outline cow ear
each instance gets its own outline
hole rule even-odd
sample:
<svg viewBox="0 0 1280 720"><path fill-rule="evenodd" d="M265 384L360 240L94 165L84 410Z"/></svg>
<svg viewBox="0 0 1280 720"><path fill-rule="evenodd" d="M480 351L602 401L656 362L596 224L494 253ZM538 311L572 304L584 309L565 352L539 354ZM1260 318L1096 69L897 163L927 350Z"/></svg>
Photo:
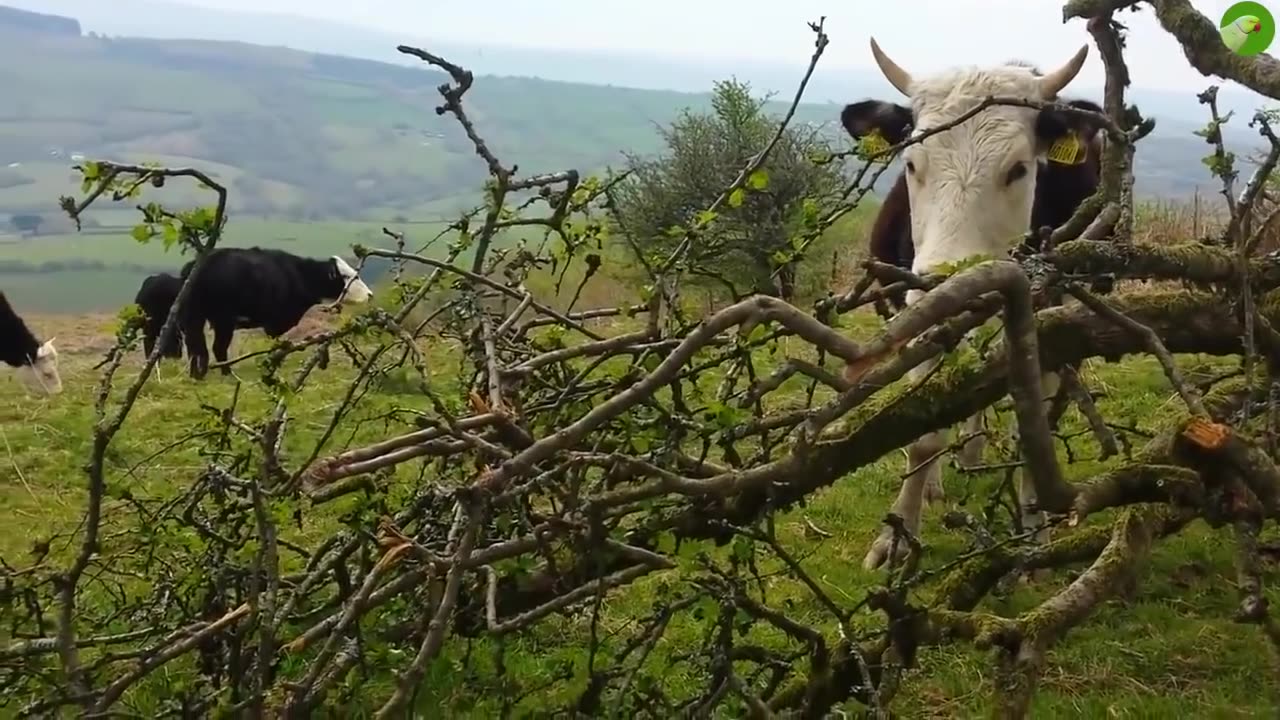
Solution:
<svg viewBox="0 0 1280 720"><path fill-rule="evenodd" d="M1106 126L1099 119L1072 117L1071 122L1086 143L1091 143L1094 139ZM1067 104L1078 109L1091 111L1100 114L1104 114L1103 108L1098 104L1088 100L1071 100Z"/></svg>
<svg viewBox="0 0 1280 720"><path fill-rule="evenodd" d="M1104 126L1099 120L1071 115L1056 109L1048 108L1041 110L1037 119L1036 131L1038 138L1044 146L1048 147L1073 134L1082 144L1089 144ZM1104 110L1097 104L1088 100L1073 100L1065 102L1068 106L1101 114Z"/></svg>
<svg viewBox="0 0 1280 720"><path fill-rule="evenodd" d="M875 100L867 100L845 106L841 113L841 123L851 137L857 140L869 134L873 131L878 131L882 137L891 144L897 144L905 140L913 118L910 108L901 105Z"/></svg>

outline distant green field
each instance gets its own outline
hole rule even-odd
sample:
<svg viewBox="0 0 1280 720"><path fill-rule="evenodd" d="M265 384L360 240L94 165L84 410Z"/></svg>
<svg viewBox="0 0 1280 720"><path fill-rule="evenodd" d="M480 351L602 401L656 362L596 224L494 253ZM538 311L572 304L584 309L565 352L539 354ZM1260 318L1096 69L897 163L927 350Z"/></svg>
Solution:
<svg viewBox="0 0 1280 720"><path fill-rule="evenodd" d="M185 262L175 249L167 252L161 243L140 244L130 236L128 227L107 231L93 231L28 238L16 242L0 243L0 262L8 260L37 264L48 261L69 260L99 260L105 263L126 263L162 267ZM243 219L229 223L224 241L225 245L277 247L299 254L314 255L349 254L352 243L381 244L386 239L381 230L383 224L347 222L315 223ZM413 226L419 228L440 226Z"/></svg>
<svg viewBox="0 0 1280 720"><path fill-rule="evenodd" d="M94 311L112 312L132 301L138 286L148 273L136 271L110 269L95 271L67 271L51 273L0 273L0 288L21 314L33 311L73 314Z"/></svg>

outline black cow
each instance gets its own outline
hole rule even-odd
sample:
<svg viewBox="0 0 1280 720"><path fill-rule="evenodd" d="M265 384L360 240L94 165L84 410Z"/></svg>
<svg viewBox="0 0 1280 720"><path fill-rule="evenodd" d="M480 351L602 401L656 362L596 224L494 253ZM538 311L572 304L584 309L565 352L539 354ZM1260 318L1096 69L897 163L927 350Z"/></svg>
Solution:
<svg viewBox="0 0 1280 720"><path fill-rule="evenodd" d="M183 278L167 273L157 273L145 279L133 301L142 308L146 321L144 327L144 352L149 357L161 332L172 305L180 291L183 282ZM162 357L182 358L182 333L180 321L171 338L162 352ZM255 326L238 322L237 328L247 329Z"/></svg>
<svg viewBox="0 0 1280 720"><path fill-rule="evenodd" d="M311 307L323 301L341 300L352 304L368 302L373 293L348 263L336 255L324 260L297 256L282 250L253 247L249 248L220 248L211 253L196 278L181 313L181 327L190 361L190 373L193 378L202 379L208 371L209 360L203 328L207 322L214 330L213 353L218 363L225 363L232 336L236 328L262 328L269 337L279 337L294 327ZM183 266L181 273L183 281L190 275L192 261ZM223 374L230 374L230 367L221 367Z"/></svg>
<svg viewBox="0 0 1280 720"><path fill-rule="evenodd" d="M62 385L57 366L57 353L52 338L42 343L37 340L24 321L13 309L4 293L0 291L0 361L14 368L19 378L30 391L41 394L52 395L62 392Z"/></svg>
<svg viewBox="0 0 1280 720"><path fill-rule="evenodd" d="M159 273L147 277L141 285L133 301L142 308L145 317L144 332L144 353L150 357L172 305L176 298L182 285L182 279L169 273ZM173 335L162 350L161 357L182 358L182 335L180 326L174 329Z"/></svg>

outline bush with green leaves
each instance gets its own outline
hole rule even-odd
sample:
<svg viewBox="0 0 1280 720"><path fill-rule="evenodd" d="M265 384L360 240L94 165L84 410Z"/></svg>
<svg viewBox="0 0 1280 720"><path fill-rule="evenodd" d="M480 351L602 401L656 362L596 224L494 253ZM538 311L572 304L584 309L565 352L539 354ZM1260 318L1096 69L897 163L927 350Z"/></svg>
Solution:
<svg viewBox="0 0 1280 720"><path fill-rule="evenodd" d="M750 177L746 187L732 193L713 224L699 231L687 254L687 268L703 282L725 288L734 299L755 291L788 299L794 296L797 265L804 261L802 233L837 203L843 183L839 164L819 162L832 151L818 128L789 126L783 131L763 167ZM666 259L682 241L686 227L700 220L699 216L769 142L779 123L764 111L766 98L753 97L749 84L732 79L716 83L710 112L685 111L662 133L667 152L656 158L629 157L632 174L616 193L621 220L657 264Z"/></svg>

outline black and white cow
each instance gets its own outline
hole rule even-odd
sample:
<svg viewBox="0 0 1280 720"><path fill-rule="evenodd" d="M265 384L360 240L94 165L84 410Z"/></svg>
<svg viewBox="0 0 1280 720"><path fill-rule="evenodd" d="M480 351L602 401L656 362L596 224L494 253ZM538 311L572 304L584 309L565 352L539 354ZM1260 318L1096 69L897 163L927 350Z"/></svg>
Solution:
<svg viewBox="0 0 1280 720"><path fill-rule="evenodd" d="M253 247L249 248L220 248L213 251L196 277L187 300L181 309L180 323L190 362L190 375L198 380L207 374L209 361L203 328L207 322L214 330L213 353L217 362L224 363L236 328L261 328L270 337L279 337L294 327L311 307L322 302L339 300L353 305L371 300L372 292L348 263L339 256L322 259L301 257L282 250ZM184 281L190 275L194 260L182 266L181 276ZM229 374L231 369L223 365L222 374Z"/></svg>
<svg viewBox="0 0 1280 720"><path fill-rule="evenodd" d="M52 337L42 343L33 335L22 318L15 312L4 294L0 291L0 360L14 369L19 379L31 392L47 395L59 394L63 389L57 365L57 354Z"/></svg>
<svg viewBox="0 0 1280 720"><path fill-rule="evenodd" d="M1044 164L1049 149L1056 141L1079 137L1079 123L1058 110L994 104L952 128L930 136L904 149L905 170L892 206L882 211L873 254L920 273L977 255L1006 256L1022 242L1029 228L1061 223L1097 183L1097 167L1086 159L1072 178L1083 181L1068 197L1064 186L1050 186ZM855 139L875 129L892 144L953 120L990 96L1052 101L1077 76L1087 56L1087 45L1059 68L1043 75L1022 64L954 68L926 76L915 76L890 59L872 38L871 51L881 72L910 102L910 106L870 99L844 107L841 122ZM939 456L947 444L948 430L924 435L908 448L908 467L916 469L905 480L891 511L902 517L908 530L919 533L923 500L942 498ZM893 545L893 530L885 526L864 557L864 567L873 568L886 561ZM1018 483L1024 507L1033 506L1037 496L1025 472ZM914 382L932 371L939 359L914 368L907 376ZM1043 527L1043 514L1023 509L1026 527ZM1048 397L1056 393L1058 376L1049 372L1041 379ZM904 301L909 305L918 300L922 293L909 290ZM1088 132L1086 147L1094 146L1094 132ZM1092 110L1097 105L1076 103ZM908 212L900 211L904 199Z"/></svg>

